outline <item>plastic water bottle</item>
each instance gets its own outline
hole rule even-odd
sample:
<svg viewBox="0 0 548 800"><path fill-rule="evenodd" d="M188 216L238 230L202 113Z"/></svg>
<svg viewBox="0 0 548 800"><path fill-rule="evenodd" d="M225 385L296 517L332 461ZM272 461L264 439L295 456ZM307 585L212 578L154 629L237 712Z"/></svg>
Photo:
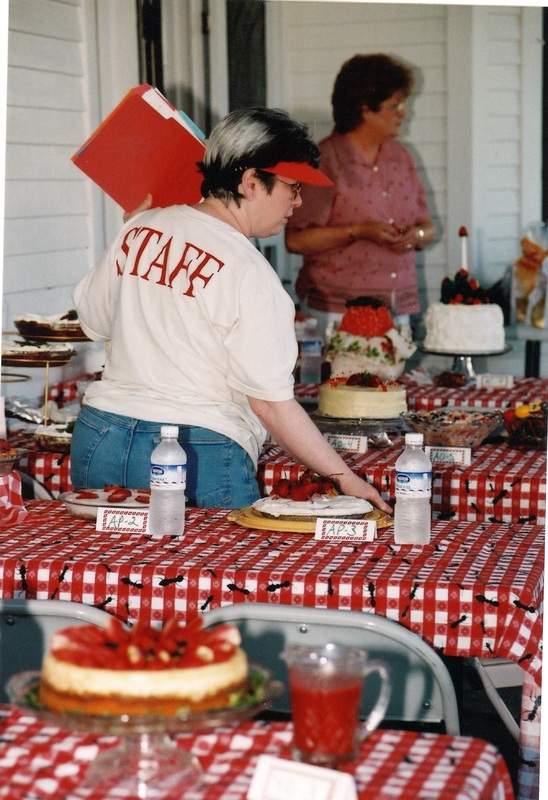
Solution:
<svg viewBox="0 0 548 800"><path fill-rule="evenodd" d="M152 452L150 470L150 502L148 520L148 531L152 536L177 535L184 533L185 514L186 466L187 458L185 452L178 442L178 426L163 425L161 429L161 441Z"/></svg>
<svg viewBox="0 0 548 800"><path fill-rule="evenodd" d="M396 481L395 494L396 500L394 518L394 536L396 544L428 544L430 540L431 524L431 489L432 467L429 457L422 448L423 444L423 434L417 433L405 433L405 449L396 462Z"/></svg>
<svg viewBox="0 0 548 800"><path fill-rule="evenodd" d="M321 336L317 332L317 320L314 318L306 321L306 326L300 338L300 382L306 384L321 383L322 354L323 341Z"/></svg>
<svg viewBox="0 0 548 800"><path fill-rule="evenodd" d="M300 374L302 383L308 384L321 383L322 349L323 343L321 337L311 339L303 339L301 343L301 367Z"/></svg>

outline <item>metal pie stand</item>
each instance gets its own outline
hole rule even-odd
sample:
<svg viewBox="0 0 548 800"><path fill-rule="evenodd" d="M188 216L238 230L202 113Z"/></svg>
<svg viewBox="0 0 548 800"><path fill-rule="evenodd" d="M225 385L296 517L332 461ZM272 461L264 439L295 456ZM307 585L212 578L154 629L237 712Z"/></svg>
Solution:
<svg viewBox="0 0 548 800"><path fill-rule="evenodd" d="M1 383L12 383L25 382L31 380L31 376L21 373L10 373L4 372L1 377Z"/></svg>
<svg viewBox="0 0 548 800"><path fill-rule="evenodd" d="M50 366L62 366L68 363L76 353L75 349L60 353L53 350L49 351L45 348L43 354L38 351L31 354L22 352L2 355L2 366L32 368L41 368L45 370L44 383L44 419L43 424L47 425L49 420L48 411L48 405L50 382ZM81 333L68 333L62 334L54 330L49 335L45 334L34 336L26 336L18 331L4 331L3 334L19 336L24 342L55 343L67 343L89 341L88 337ZM16 381L30 380L30 376L19 374L5 374L6 379ZM1 380L4 381L4 375Z"/></svg>
<svg viewBox="0 0 548 800"><path fill-rule="evenodd" d="M6 366L13 366L15 367L22 366L26 368L41 368L45 370L44 384L44 420L43 424L47 425L49 420L48 413L48 405L50 378L49 374L50 366L60 366L69 363L75 353L74 349L61 356L48 358L46 353L44 353L44 358L39 358L35 357L31 359L25 358L23 353L19 356L10 356L8 355L2 356L2 364Z"/></svg>

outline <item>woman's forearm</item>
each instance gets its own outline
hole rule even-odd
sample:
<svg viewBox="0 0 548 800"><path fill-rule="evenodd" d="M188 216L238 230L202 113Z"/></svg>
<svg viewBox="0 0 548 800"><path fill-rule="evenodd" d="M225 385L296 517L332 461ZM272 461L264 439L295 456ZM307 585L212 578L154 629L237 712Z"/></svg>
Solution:
<svg viewBox="0 0 548 800"><path fill-rule="evenodd" d="M345 246L361 238L366 238L367 223L356 223L333 226L322 226L292 230L286 230L285 239L286 248L290 252L305 255L314 255Z"/></svg>
<svg viewBox="0 0 548 800"><path fill-rule="evenodd" d="M329 477L338 485L343 493L364 498L373 503L382 510L391 513L391 508L380 496L375 488L360 478L331 446L296 400L277 402L271 402L248 397L251 408L266 429L279 445L297 460L318 474Z"/></svg>
<svg viewBox="0 0 548 800"><path fill-rule="evenodd" d="M435 227L433 221L429 218L419 219L414 225L401 229L393 222L369 220L358 223L349 223L342 225L309 227L298 230L286 230L285 239L286 247L289 252L297 253L303 255L315 255L338 248L345 247L359 240L368 240L380 247L386 248L398 253L403 253L410 249L421 250L433 240L435 233Z"/></svg>

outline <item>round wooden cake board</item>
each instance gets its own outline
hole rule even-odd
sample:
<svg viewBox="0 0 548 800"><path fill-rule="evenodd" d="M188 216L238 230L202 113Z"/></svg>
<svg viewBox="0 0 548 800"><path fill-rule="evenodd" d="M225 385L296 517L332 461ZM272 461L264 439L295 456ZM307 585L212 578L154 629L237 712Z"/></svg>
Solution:
<svg viewBox="0 0 548 800"><path fill-rule="evenodd" d="M247 528L252 528L261 530L282 532L289 533L302 533L313 534L317 525L315 520L298 521L292 520L283 520L265 517L254 510L251 505L242 509L238 509L230 512L228 519L233 522ZM393 524L393 518L377 509L375 509L362 517L363 519L370 520L376 520L378 529L388 527Z"/></svg>

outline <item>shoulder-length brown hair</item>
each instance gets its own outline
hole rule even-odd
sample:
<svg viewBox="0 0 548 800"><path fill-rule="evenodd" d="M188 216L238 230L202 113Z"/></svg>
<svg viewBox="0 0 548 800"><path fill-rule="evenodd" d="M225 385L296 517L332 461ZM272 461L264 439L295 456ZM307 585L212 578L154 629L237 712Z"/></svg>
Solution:
<svg viewBox="0 0 548 800"><path fill-rule="evenodd" d="M411 93L414 81L412 72L406 65L385 54L371 54L369 55L356 55L343 64L335 80L332 96L333 116L336 130L340 133L346 133L357 128L362 119L362 111L364 105L374 112L379 110L381 103L400 90L407 96Z"/></svg>

